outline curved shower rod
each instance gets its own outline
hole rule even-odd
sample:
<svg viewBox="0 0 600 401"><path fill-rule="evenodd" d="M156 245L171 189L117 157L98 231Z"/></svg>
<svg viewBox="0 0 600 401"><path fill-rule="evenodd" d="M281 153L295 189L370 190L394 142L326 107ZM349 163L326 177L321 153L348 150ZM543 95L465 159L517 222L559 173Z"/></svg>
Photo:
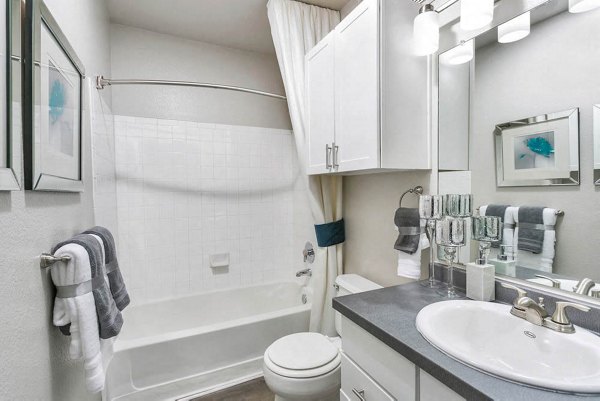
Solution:
<svg viewBox="0 0 600 401"><path fill-rule="evenodd" d="M108 79L101 76L96 76L96 88L100 90L105 88L106 86L119 85L160 85L183 86L206 88L221 89L241 92L248 93L285 100L287 100L286 96L282 95L258 90L247 88L228 85L195 82L189 81L152 80L130 79Z"/></svg>

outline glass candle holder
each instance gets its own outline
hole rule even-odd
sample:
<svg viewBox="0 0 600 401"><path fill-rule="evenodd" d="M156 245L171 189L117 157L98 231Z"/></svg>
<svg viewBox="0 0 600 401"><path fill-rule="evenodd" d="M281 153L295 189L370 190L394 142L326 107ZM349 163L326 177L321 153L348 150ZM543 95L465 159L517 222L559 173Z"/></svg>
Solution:
<svg viewBox="0 0 600 401"><path fill-rule="evenodd" d="M430 244L429 277L428 279L421 282L423 286L434 289L441 287L441 283L435 279L435 257L436 253L435 242L435 231L436 221L443 217L443 197L438 195L421 195L419 199L419 210L420 218L426 220L426 226L427 234Z"/></svg>
<svg viewBox="0 0 600 401"><path fill-rule="evenodd" d="M442 295L448 298L452 298L459 297L455 289L453 279L454 265L458 250L465 245L467 240L465 218L449 217L447 216L436 222L436 243L444 248L445 258L448 263L448 280L447 289L439 292Z"/></svg>
<svg viewBox="0 0 600 401"><path fill-rule="evenodd" d="M490 249L493 242L498 242L502 240L502 222L500 217L492 216L477 216L472 218L472 239L479 242L479 250L477 262L479 264L486 264L488 261Z"/></svg>
<svg viewBox="0 0 600 401"><path fill-rule="evenodd" d="M452 217L460 217L465 218L473 216L473 198L471 194L448 194L443 196L444 215Z"/></svg>

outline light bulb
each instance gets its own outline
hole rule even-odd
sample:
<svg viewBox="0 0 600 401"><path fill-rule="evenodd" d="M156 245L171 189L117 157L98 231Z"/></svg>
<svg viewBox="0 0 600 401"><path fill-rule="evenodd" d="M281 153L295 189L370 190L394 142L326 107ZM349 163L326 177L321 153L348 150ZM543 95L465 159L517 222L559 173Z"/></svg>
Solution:
<svg viewBox="0 0 600 401"><path fill-rule="evenodd" d="M494 5L494 0L461 0L460 26L464 30L470 31L482 28L489 24L493 21Z"/></svg>
<svg viewBox="0 0 600 401"><path fill-rule="evenodd" d="M517 41L524 38L529 35L530 31L530 13L529 11L503 24L498 27L498 42L503 43L509 43Z"/></svg>
<svg viewBox="0 0 600 401"><path fill-rule="evenodd" d="M466 63L472 60L474 56L474 43L473 39L468 41L461 44L455 47L440 55L440 63L447 65L457 65Z"/></svg>
<svg viewBox="0 0 600 401"><path fill-rule="evenodd" d="M427 3L427 5L422 6L414 20L413 31L413 35L415 47L415 54L419 56L425 56L435 53L439 48L439 27L438 14L433 10L433 6Z"/></svg>
<svg viewBox="0 0 600 401"><path fill-rule="evenodd" d="M574 13L580 13L590 11L599 7L600 7L600 0L569 0L569 12Z"/></svg>

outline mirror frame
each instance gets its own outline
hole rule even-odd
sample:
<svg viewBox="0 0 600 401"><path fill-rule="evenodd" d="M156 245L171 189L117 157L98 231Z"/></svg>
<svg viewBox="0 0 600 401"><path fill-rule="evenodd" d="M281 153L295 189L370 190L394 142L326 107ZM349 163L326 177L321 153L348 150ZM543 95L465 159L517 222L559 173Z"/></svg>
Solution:
<svg viewBox="0 0 600 401"><path fill-rule="evenodd" d="M594 163L593 179L596 186L600 186L600 104L594 104L593 107L593 133Z"/></svg>
<svg viewBox="0 0 600 401"><path fill-rule="evenodd" d="M579 109L575 108L569 110L541 115L522 119L496 125L494 132L495 140L496 175L497 187L550 186L557 186L580 185L580 155L579 132ZM570 170L568 178L544 179L510 180L504 179L503 144L503 131L517 127L523 127L540 123L554 121L564 119L568 119L569 129L569 144L577 143L577 161L576 159L577 170ZM571 159L571 165L575 165Z"/></svg>
<svg viewBox="0 0 600 401"><path fill-rule="evenodd" d="M25 58L24 69L23 92L23 137L25 189L39 191L78 192L84 192L83 145L84 109L85 71L84 66L58 24L42 0L28 0L26 6L23 35L24 33L23 48L24 53L33 56ZM39 128L36 128L35 113L36 104L41 104L40 96L41 90L40 86L41 78L40 66L41 54L41 31L42 23L46 26L75 68L79 75L80 86L79 97L80 102L78 131L79 139L79 148L78 179L57 176L45 173L36 160L36 155L41 149L36 149L35 137Z"/></svg>
<svg viewBox="0 0 600 401"><path fill-rule="evenodd" d="M6 61L6 76L4 77L6 88L6 107L5 111L6 115L5 128L6 152L6 165L0 168L0 191L18 191L21 187L14 168L16 161L14 152L15 146L13 136L14 135L12 110L13 92L12 88L13 82L12 63L14 58L16 62L20 62L20 55L13 55L13 22L19 19L13 19L13 0L5 0L6 20Z"/></svg>

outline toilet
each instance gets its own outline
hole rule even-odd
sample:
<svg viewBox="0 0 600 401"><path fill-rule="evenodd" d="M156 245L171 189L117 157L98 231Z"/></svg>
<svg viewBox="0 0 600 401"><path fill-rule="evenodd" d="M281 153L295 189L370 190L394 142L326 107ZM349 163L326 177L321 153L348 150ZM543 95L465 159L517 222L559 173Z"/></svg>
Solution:
<svg viewBox="0 0 600 401"><path fill-rule="evenodd" d="M302 332L293 334L280 338L270 345L265 352L263 360L263 371L266 384L276 396L274 401L338 401L341 381L340 357L341 337L327 337L319 333ZM348 295L381 288L381 286L355 274L345 274L337 277L335 282L337 286L337 296ZM341 315L335 312L335 325L337 334L341 336Z"/></svg>

